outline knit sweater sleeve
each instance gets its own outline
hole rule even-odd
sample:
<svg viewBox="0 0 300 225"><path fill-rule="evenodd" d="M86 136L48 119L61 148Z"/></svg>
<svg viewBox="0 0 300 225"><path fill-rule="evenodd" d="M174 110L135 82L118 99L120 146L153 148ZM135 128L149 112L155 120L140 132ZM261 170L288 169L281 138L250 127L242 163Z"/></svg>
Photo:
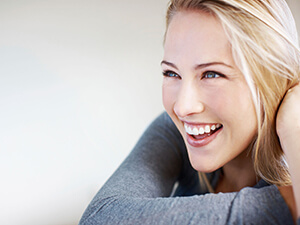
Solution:
<svg viewBox="0 0 300 225"><path fill-rule="evenodd" d="M129 155L96 195L84 213L80 221L79 225L114 224L232 224L293 224L292 217L287 206L275 185L261 188L246 188L236 193L227 193L211 194L175 197L170 197L175 183L186 175L190 180L195 178L189 174L191 170L185 169L189 166L187 162L184 143L178 131L166 113L163 113L148 127L135 147ZM189 182L185 183L181 183L181 186L189 188Z"/></svg>

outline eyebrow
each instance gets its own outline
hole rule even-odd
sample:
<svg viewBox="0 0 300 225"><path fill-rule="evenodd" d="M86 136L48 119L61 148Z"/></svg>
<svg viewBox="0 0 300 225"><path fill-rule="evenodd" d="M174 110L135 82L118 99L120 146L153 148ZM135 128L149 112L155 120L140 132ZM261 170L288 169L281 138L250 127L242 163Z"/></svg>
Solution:
<svg viewBox="0 0 300 225"><path fill-rule="evenodd" d="M230 65L226 64L222 62L208 62L210 63L205 63L196 65L195 68L195 69L199 69L215 65L222 65L230 68L234 68ZM175 64L172 63L164 60L160 63L162 64L160 65L165 64L172 67L176 69L178 69Z"/></svg>

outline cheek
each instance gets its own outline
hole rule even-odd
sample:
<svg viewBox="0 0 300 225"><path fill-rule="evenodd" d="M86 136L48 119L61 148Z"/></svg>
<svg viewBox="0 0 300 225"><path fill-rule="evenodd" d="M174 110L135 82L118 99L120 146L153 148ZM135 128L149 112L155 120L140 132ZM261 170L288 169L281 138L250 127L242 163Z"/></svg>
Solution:
<svg viewBox="0 0 300 225"><path fill-rule="evenodd" d="M215 113L221 113L223 114L225 112L230 111L230 107L232 100L231 96L229 95L230 94L225 92L227 91L221 88L215 88L217 89L207 91L204 96L203 101L207 107L207 108L211 110Z"/></svg>
<svg viewBox="0 0 300 225"><path fill-rule="evenodd" d="M205 100L209 105L211 110L219 116L222 121L229 124L234 126L236 124L240 125L243 124L247 124L247 126L255 126L257 123L256 114L251 95L250 91L247 91L247 86L242 90L241 88L237 89L233 87L229 88L223 88L217 89L212 92L208 93L209 98Z"/></svg>
<svg viewBox="0 0 300 225"><path fill-rule="evenodd" d="M173 105L175 104L176 98L176 89L167 84L169 83L164 81L162 87L162 98L164 107L166 111L170 114L173 110Z"/></svg>
<svg viewBox="0 0 300 225"><path fill-rule="evenodd" d="M257 131L257 120L255 108L250 91L247 90L247 86L243 89L230 89L232 90L223 95L222 101L220 101L215 105L218 105L218 112L222 112L223 118L232 131L234 132L236 137L240 137L245 140L246 136L252 137Z"/></svg>

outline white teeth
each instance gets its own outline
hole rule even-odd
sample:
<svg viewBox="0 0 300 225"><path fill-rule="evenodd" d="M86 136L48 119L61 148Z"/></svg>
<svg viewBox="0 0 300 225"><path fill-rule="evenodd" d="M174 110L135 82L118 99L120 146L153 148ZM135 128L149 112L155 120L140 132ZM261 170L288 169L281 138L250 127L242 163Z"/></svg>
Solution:
<svg viewBox="0 0 300 225"><path fill-rule="evenodd" d="M210 133L210 126L208 125L206 125L204 131L205 129L205 133Z"/></svg>
<svg viewBox="0 0 300 225"><path fill-rule="evenodd" d="M211 129L213 132L216 128L216 126L214 125L213 126L212 124Z"/></svg>
<svg viewBox="0 0 300 225"><path fill-rule="evenodd" d="M189 125L185 123L184 126L187 133L191 135L203 135L204 133L209 134L210 132L215 130L221 127L221 124L211 125L212 126L208 125L204 126L206 127L201 126L200 128L189 126Z"/></svg>
<svg viewBox="0 0 300 225"><path fill-rule="evenodd" d="M197 127L193 128L193 135L198 135L199 133L198 129L196 128Z"/></svg>

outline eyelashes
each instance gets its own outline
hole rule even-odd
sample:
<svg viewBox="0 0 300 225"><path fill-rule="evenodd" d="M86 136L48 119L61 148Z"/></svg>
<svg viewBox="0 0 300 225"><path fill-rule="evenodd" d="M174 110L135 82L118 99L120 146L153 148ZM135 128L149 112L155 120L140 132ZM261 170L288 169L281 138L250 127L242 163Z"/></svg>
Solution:
<svg viewBox="0 0 300 225"><path fill-rule="evenodd" d="M168 71L163 71L163 73L162 73L164 77L170 77L181 78L179 75L174 72L167 70Z"/></svg>
<svg viewBox="0 0 300 225"><path fill-rule="evenodd" d="M222 76L223 75L221 75L218 73L211 71L207 71L209 72L205 72L202 77L203 78L208 78L209 79L214 78L218 78Z"/></svg>
<svg viewBox="0 0 300 225"><path fill-rule="evenodd" d="M210 79L223 77L224 79L226 76L221 73L213 71L206 71L201 74L201 79ZM179 75L176 73L170 70L165 70L167 71L163 71L163 73L162 73L164 77L177 78L181 79L180 75Z"/></svg>

